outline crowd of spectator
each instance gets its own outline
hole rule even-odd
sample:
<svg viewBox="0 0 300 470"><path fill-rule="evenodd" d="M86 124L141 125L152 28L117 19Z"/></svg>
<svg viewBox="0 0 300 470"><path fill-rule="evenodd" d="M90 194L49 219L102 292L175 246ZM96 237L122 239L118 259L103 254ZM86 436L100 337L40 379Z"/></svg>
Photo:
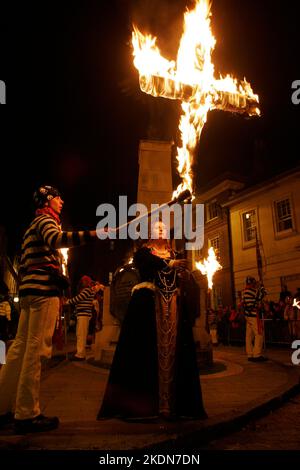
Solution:
<svg viewBox="0 0 300 470"><path fill-rule="evenodd" d="M266 337L270 342L289 343L295 339L300 339L300 289L299 287L294 295L287 291L285 285L280 295L278 301L268 300L264 300L261 304L259 310L259 316L264 320ZM236 307L219 305L217 309L209 309L208 314L208 325L211 336L212 342L215 346L220 343L225 344L236 341L243 341L245 332L245 319L242 302L239 302Z"/></svg>

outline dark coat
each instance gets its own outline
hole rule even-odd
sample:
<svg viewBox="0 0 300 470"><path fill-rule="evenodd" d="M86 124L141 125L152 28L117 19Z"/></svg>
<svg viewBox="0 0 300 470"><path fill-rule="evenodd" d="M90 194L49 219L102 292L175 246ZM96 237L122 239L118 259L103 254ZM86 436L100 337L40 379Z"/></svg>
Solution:
<svg viewBox="0 0 300 470"><path fill-rule="evenodd" d="M150 289L143 288L136 291L131 298L127 314L123 322L119 340L114 357L106 390L101 408L98 415L98 419L110 417L150 417L159 415L158 351L157 344L155 303L155 292ZM186 296L180 295L178 299L178 313L179 311L175 369L175 410L177 416L183 416L201 418L206 416L203 406L201 389L196 358L196 353L192 330L192 321L186 306ZM140 272L142 281L154 281L157 270L167 266L163 260L151 254L148 249L143 248L135 255L135 262Z"/></svg>

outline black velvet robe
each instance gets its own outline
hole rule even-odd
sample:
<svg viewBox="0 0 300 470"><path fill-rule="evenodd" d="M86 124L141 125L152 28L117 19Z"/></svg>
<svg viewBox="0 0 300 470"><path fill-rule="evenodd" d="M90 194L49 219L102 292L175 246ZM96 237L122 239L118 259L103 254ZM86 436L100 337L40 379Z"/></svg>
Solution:
<svg viewBox="0 0 300 470"><path fill-rule="evenodd" d="M123 322L117 347L115 353L102 405L98 415L98 419L113 417L128 418L139 418L154 417L159 415L158 349L157 344L155 301L155 293L151 290L144 287L134 292L129 305L127 314ZM175 367L174 371L175 415L179 417L202 418L206 416L203 405L199 374L196 359L196 352L193 338L191 317L187 308L187 297L181 294L178 298L178 328L176 346ZM158 257L151 254L149 248L141 248L135 255L135 263L140 272L142 282L156 280L158 271L166 267L165 261Z"/></svg>

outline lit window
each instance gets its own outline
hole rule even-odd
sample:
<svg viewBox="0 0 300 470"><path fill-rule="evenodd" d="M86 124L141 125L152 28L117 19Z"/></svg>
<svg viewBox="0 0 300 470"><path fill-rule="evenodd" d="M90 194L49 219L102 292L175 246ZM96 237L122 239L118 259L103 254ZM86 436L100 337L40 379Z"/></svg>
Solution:
<svg viewBox="0 0 300 470"><path fill-rule="evenodd" d="M215 201L210 203L209 203L207 207L207 221L209 221L215 218L219 217L219 204Z"/></svg>
<svg viewBox="0 0 300 470"><path fill-rule="evenodd" d="M276 225L276 228L277 232L281 232L286 230L293 229L293 224L290 200L288 198L275 202Z"/></svg>
<svg viewBox="0 0 300 470"><path fill-rule="evenodd" d="M243 214L243 224L244 240L245 242L249 242L255 239L256 237L256 212L255 210L251 210Z"/></svg>
<svg viewBox="0 0 300 470"><path fill-rule="evenodd" d="M219 235L216 236L210 239L208 239L208 248L213 247L214 250L216 255L217 259L220 259L220 239Z"/></svg>

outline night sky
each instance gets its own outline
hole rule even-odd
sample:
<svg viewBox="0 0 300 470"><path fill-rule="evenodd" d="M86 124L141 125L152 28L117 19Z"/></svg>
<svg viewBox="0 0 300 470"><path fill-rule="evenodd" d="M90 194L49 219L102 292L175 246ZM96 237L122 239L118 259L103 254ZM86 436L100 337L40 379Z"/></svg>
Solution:
<svg viewBox="0 0 300 470"><path fill-rule="evenodd" d="M141 30L158 36L158 44L163 55L175 60L182 29L184 6L194 4L186 0L109 0L47 1L41 2L25 1L23 5L1 6L0 79L7 83L7 105L0 108L1 130L1 224L6 226L9 237L9 249L12 254L19 246L22 233L33 215L32 192L42 183L56 185L63 192L65 203L62 226L67 229L94 229L97 222L96 207L103 202L116 203L118 195L128 195L130 204L136 201L138 166L138 147L140 139L155 138L178 141L179 103L150 97L139 90L138 73L133 66L130 42L132 21L138 24ZM195 160L196 181L198 189L226 171L243 175L251 183L299 164L299 148L300 106L291 104L292 82L300 78L300 26L296 11L297 1L251 0L214 0L212 8L212 27L217 43L213 56L216 72L230 73L239 78L246 77L260 97L262 118L248 119L216 111L209 114ZM111 270L124 261L125 245L117 242L113 253L108 244L97 242L96 246L74 250L73 276L84 271L105 279L108 263Z"/></svg>

